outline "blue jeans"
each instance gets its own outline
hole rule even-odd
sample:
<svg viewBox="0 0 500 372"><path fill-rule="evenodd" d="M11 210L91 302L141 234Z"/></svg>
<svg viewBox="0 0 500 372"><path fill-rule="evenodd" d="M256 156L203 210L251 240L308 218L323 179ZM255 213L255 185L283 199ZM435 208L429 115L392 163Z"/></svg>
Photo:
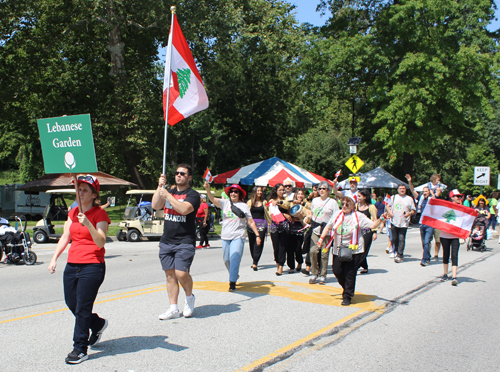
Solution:
<svg viewBox="0 0 500 372"><path fill-rule="evenodd" d="M101 323L99 316L91 311L100 286L104 280L106 268L104 263L98 264L77 264L67 263L64 273L63 278L65 301L68 307L75 316L75 323L73 339L74 343L73 347L81 352L87 353L89 341L89 331L100 325Z"/></svg>
<svg viewBox="0 0 500 372"><path fill-rule="evenodd" d="M496 227L496 221L497 223L496 218L497 216L493 214L491 214L491 216L489 220L488 227L488 228L492 228L494 231Z"/></svg>
<svg viewBox="0 0 500 372"><path fill-rule="evenodd" d="M423 247L423 252L422 263L429 262L430 260L430 247L433 236L434 230L435 229L427 225L422 224L420 227L420 231L421 239Z"/></svg>
<svg viewBox="0 0 500 372"><path fill-rule="evenodd" d="M234 239L232 240L222 240L223 259L227 269L229 273L229 282L236 282L238 278L239 269L244 249L245 239Z"/></svg>

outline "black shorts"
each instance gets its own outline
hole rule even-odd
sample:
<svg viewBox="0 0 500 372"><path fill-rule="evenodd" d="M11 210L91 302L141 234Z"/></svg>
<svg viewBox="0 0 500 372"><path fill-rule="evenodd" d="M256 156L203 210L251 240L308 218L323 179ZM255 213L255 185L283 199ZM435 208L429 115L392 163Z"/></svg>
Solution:
<svg viewBox="0 0 500 372"><path fill-rule="evenodd" d="M194 245L190 244L166 244L160 242L159 256L163 271L173 269L186 272L188 272L194 258L195 253L195 249Z"/></svg>

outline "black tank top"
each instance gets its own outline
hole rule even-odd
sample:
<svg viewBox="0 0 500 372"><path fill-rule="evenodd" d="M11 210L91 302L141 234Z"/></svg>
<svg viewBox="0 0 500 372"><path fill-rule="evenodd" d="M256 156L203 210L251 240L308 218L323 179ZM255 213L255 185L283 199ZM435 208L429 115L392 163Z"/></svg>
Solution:
<svg viewBox="0 0 500 372"><path fill-rule="evenodd" d="M365 215L367 215L365 216L369 219L371 219L371 215L369 211L369 208L363 211L359 210L359 206L357 210L361 213Z"/></svg>
<svg viewBox="0 0 500 372"><path fill-rule="evenodd" d="M250 210L253 219L259 219L263 220L265 219L264 210L264 206L262 205L258 207L252 206Z"/></svg>

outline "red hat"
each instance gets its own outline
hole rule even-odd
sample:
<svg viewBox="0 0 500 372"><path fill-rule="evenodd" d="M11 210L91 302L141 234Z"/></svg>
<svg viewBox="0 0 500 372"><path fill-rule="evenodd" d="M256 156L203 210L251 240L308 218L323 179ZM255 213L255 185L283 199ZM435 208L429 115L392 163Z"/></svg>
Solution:
<svg viewBox="0 0 500 372"><path fill-rule="evenodd" d="M96 177L89 174L85 175L87 176L80 176L77 178L78 184L85 183L86 183L92 186L96 191L97 192L99 192L100 188L100 185L98 180ZM74 183L74 181L71 182Z"/></svg>
<svg viewBox="0 0 500 372"><path fill-rule="evenodd" d="M246 196L247 195L246 191L242 189L240 185L236 184L232 184L234 185L227 186L224 190L225 194L229 196L231 188L232 189L238 189L238 190L240 193L240 200L243 200Z"/></svg>
<svg viewBox="0 0 500 372"><path fill-rule="evenodd" d="M459 189L455 189L449 192L449 196L450 198L454 196L463 196L463 194L462 194L457 190Z"/></svg>

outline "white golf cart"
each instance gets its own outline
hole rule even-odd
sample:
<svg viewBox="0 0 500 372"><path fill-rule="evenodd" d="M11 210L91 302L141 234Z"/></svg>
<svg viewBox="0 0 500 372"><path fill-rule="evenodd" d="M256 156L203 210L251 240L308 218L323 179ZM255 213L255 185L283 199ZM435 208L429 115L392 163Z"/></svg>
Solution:
<svg viewBox="0 0 500 372"><path fill-rule="evenodd" d="M55 190L47 190L46 193L51 194L51 203L47 205L42 219L38 221L36 225L33 228L33 241L39 244L47 243L50 238L54 238L59 239L63 234L56 234L52 222L53 220L67 221L68 209L62 194L69 194L76 195L75 189L57 189Z"/></svg>
<svg viewBox="0 0 500 372"><path fill-rule="evenodd" d="M164 215L163 210L153 210L150 202L146 202L142 200L144 195L152 195L157 190L130 190L125 193L130 196L127 206L124 213L124 221L119 223L120 230L116 233L116 238L120 241L138 242L142 236L149 237L162 237L164 226ZM130 205L132 198L134 198L140 194L140 200L138 205Z"/></svg>

